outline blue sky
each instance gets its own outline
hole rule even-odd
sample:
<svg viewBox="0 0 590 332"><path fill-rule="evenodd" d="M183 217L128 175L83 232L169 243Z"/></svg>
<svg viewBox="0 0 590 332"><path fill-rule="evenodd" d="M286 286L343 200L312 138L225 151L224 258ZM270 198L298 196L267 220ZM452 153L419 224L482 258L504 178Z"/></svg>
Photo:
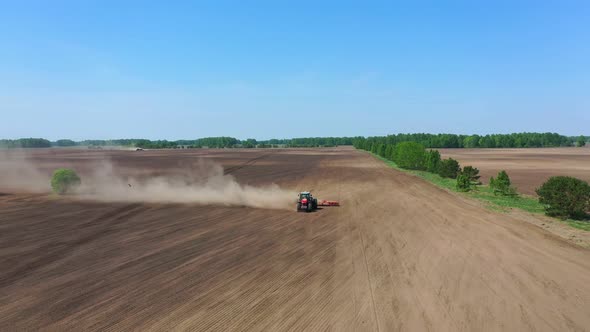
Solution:
<svg viewBox="0 0 590 332"><path fill-rule="evenodd" d="M356 1L155 1L55 1L16 1L0 3L0 138L36 137L77 139L139 137L154 139L183 139L220 135L256 139L314 136L368 136L402 132L501 133L527 131L551 131L569 135L590 134L590 1Z"/></svg>

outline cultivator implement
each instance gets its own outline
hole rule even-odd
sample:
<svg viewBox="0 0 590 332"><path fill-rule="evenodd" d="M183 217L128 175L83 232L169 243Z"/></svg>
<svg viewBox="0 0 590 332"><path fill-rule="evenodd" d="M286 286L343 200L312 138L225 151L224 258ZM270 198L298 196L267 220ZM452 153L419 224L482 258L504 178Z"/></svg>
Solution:
<svg viewBox="0 0 590 332"><path fill-rule="evenodd" d="M317 205L320 206L340 206L340 205L338 201L326 200L321 200L323 201L319 201Z"/></svg>

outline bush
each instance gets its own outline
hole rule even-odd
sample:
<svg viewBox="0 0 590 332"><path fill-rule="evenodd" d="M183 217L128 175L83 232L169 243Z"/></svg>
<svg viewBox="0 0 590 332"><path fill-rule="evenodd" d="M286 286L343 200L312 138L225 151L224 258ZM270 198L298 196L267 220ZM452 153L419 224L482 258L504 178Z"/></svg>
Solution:
<svg viewBox="0 0 590 332"><path fill-rule="evenodd" d="M576 145L579 147L584 147L586 144L586 140L584 136L580 136L577 140Z"/></svg>
<svg viewBox="0 0 590 332"><path fill-rule="evenodd" d="M590 209L590 185L586 182L576 178L565 176L556 176L551 178L535 191L539 196L539 202L545 205L546 213L551 216L555 216L563 218L569 218L578 219L586 217L587 213Z"/></svg>
<svg viewBox="0 0 590 332"><path fill-rule="evenodd" d="M62 168L56 170L53 174L51 181L51 186L54 192L60 194L60 195L65 194L69 191L73 190L81 184L81 180L74 170Z"/></svg>
<svg viewBox="0 0 590 332"><path fill-rule="evenodd" d="M442 177L455 179L458 175L461 170L459 163L455 160L451 158L449 158L441 161L438 174Z"/></svg>
<svg viewBox="0 0 590 332"><path fill-rule="evenodd" d="M495 195L501 194L507 196L512 195L516 195L516 189L511 186L511 181L507 173L503 170L498 173L497 178L491 177L489 185L493 191Z"/></svg>
<svg viewBox="0 0 590 332"><path fill-rule="evenodd" d="M424 170L424 163L426 151L424 146L421 144L413 142L403 142L396 145L395 150L395 157L394 162L400 167L408 169L420 170Z"/></svg>
<svg viewBox="0 0 590 332"><path fill-rule="evenodd" d="M456 187L459 191L470 191L472 188L472 183L470 179L467 175L463 174L461 174L457 176L457 180Z"/></svg>
<svg viewBox="0 0 590 332"><path fill-rule="evenodd" d="M475 184L481 184L480 180L479 171L477 168L470 166L465 166L462 171L461 173L466 176L468 177L469 181L470 181Z"/></svg>
<svg viewBox="0 0 590 332"><path fill-rule="evenodd" d="M441 161L441 157L439 151L437 150L430 150L426 152L425 163L425 165L426 171L433 173L438 173Z"/></svg>

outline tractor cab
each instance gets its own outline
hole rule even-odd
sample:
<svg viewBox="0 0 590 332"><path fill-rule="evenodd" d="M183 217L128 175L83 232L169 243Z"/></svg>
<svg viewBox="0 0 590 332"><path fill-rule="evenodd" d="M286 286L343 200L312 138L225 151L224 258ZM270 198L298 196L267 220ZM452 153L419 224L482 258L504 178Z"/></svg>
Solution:
<svg viewBox="0 0 590 332"><path fill-rule="evenodd" d="M309 212L316 209L317 207L317 201L312 195L310 192L300 192L298 197L297 204L297 211L299 211L303 210Z"/></svg>
<svg viewBox="0 0 590 332"><path fill-rule="evenodd" d="M312 196L310 192L301 192L299 195L299 200L301 200L305 198L305 199L309 199L313 197Z"/></svg>

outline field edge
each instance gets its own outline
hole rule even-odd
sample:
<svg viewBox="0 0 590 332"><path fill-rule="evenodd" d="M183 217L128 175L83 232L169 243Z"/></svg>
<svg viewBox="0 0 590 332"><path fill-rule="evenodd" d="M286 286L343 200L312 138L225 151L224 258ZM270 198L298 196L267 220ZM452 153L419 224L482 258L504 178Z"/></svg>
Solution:
<svg viewBox="0 0 590 332"><path fill-rule="evenodd" d="M358 150L366 153L383 162L388 166L394 169L422 179L450 193L458 195L462 198L483 203L482 206L490 210L497 212L515 215L527 222L549 231L572 243L583 247L590 248L590 222L569 219L565 220L545 215L543 206L533 197L523 194L519 194L516 198L512 197L494 196L487 185L478 186L478 190L467 192L463 192L456 189L456 179L451 179L443 178L438 175L424 171L412 170L403 169L393 162L369 151ZM565 231L561 228L568 228Z"/></svg>

